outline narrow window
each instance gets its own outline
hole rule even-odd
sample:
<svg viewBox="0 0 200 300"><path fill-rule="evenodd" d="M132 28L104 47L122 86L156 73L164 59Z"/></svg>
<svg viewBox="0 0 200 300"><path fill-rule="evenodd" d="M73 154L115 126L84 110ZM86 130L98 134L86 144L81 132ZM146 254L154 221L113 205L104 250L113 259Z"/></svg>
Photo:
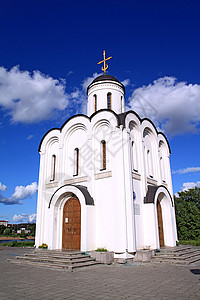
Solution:
<svg viewBox="0 0 200 300"><path fill-rule="evenodd" d="M131 150L132 154L131 152L132 156L132 167L133 171L138 172L138 165L137 158L136 145L134 141L132 141L132 145Z"/></svg>
<svg viewBox="0 0 200 300"><path fill-rule="evenodd" d="M106 143L103 139L103 141L101 141L101 170L106 170Z"/></svg>
<svg viewBox="0 0 200 300"><path fill-rule="evenodd" d="M147 157L148 171L148 176L152 178L153 178L153 169L152 162L152 158L150 150L147 150Z"/></svg>
<svg viewBox="0 0 200 300"><path fill-rule="evenodd" d="M160 157L160 162L161 174L161 178L163 182L166 182L165 175L165 169L163 157Z"/></svg>
<svg viewBox="0 0 200 300"><path fill-rule="evenodd" d="M123 111L123 97L121 95L121 114Z"/></svg>
<svg viewBox="0 0 200 300"><path fill-rule="evenodd" d="M97 95L95 93L94 98L94 110L96 113L97 109Z"/></svg>
<svg viewBox="0 0 200 300"><path fill-rule="evenodd" d="M52 155L51 166L51 177L50 181L54 181L55 179L55 174L56 160L56 155Z"/></svg>
<svg viewBox="0 0 200 300"><path fill-rule="evenodd" d="M74 176L78 176L79 172L79 150L80 149L76 148L74 150Z"/></svg>
<svg viewBox="0 0 200 300"><path fill-rule="evenodd" d="M112 96L110 92L107 94L107 107L108 109L112 109L112 99L111 98Z"/></svg>

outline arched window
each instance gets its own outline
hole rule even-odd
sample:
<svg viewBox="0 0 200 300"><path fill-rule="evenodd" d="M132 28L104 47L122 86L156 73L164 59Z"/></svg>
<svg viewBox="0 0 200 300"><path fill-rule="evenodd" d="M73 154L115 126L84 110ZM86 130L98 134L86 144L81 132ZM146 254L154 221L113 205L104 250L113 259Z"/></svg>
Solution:
<svg viewBox="0 0 200 300"><path fill-rule="evenodd" d="M101 140L101 170L106 170L106 143L104 139L102 142Z"/></svg>
<svg viewBox="0 0 200 300"><path fill-rule="evenodd" d="M54 181L55 179L55 175L56 161L56 155L52 155L51 164L51 177L50 181Z"/></svg>
<svg viewBox="0 0 200 300"><path fill-rule="evenodd" d="M79 150L80 149L76 148L74 150L74 176L77 176L79 173Z"/></svg>
<svg viewBox="0 0 200 300"><path fill-rule="evenodd" d="M108 109L112 109L112 94L109 92L107 95L107 107Z"/></svg>
<svg viewBox="0 0 200 300"><path fill-rule="evenodd" d="M97 95L95 93L94 98L94 110L96 113L97 109Z"/></svg>

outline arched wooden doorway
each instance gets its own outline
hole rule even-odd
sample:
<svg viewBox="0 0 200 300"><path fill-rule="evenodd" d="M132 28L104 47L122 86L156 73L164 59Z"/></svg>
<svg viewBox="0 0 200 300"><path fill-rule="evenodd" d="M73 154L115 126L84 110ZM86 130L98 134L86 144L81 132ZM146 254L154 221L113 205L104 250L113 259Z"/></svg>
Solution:
<svg viewBox="0 0 200 300"><path fill-rule="evenodd" d="M158 225L159 239L160 247L164 247L164 238L163 225L162 214L162 210L161 205L159 199L157 202L157 215Z"/></svg>
<svg viewBox="0 0 200 300"><path fill-rule="evenodd" d="M80 203L78 199L74 197L73 197L66 201L66 202L63 209L63 228L62 243L62 247L63 249L72 250L80 250L81 234L81 208Z"/></svg>

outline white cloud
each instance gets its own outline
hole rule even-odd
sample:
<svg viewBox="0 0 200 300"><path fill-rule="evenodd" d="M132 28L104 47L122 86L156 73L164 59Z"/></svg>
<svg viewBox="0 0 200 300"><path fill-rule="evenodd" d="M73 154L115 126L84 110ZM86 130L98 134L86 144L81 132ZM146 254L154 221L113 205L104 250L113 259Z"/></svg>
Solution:
<svg viewBox="0 0 200 300"><path fill-rule="evenodd" d="M17 186L15 187L15 191L12 195L11 197L7 198L0 194L0 203L7 205L19 204L23 204L22 200L25 199L34 194L37 192L37 184L38 183L34 182L29 185L25 186Z"/></svg>
<svg viewBox="0 0 200 300"><path fill-rule="evenodd" d="M74 73L73 71L69 71L66 76L69 76Z"/></svg>
<svg viewBox="0 0 200 300"><path fill-rule="evenodd" d="M193 188L197 187L200 188L200 181L196 181L198 182L189 182L183 183L183 185L181 191L186 191Z"/></svg>
<svg viewBox="0 0 200 300"><path fill-rule="evenodd" d="M128 100L128 109L133 109L142 117L148 117L165 132L172 135L188 133L188 132L195 133L199 131L198 127L200 123L200 85L196 84L188 84L185 82L177 82L176 78L172 77L163 77L156 80L151 84L136 89Z"/></svg>
<svg viewBox="0 0 200 300"><path fill-rule="evenodd" d="M101 73L92 73L94 74L90 77L85 78L82 83L82 88L86 93L87 88L92 82L95 78L103 74Z"/></svg>
<svg viewBox="0 0 200 300"><path fill-rule="evenodd" d="M188 167L188 168L176 170L177 171L172 171L173 174L183 174L196 172L200 172L200 167Z"/></svg>
<svg viewBox="0 0 200 300"><path fill-rule="evenodd" d="M70 115L70 109L73 114L81 113L86 114L87 112L87 88L90 83L98 76L103 75L101 74L95 73L90 77L88 77L84 79L81 85L81 88L75 88L73 92L68 95L69 100L70 98L70 103L68 107L68 111Z"/></svg>
<svg viewBox="0 0 200 300"><path fill-rule="evenodd" d="M31 223L35 223L36 221L36 214L27 214L23 213L20 215L15 214L13 217L13 220L11 221L19 223L21 222L22 223L26 222Z"/></svg>
<svg viewBox="0 0 200 300"><path fill-rule="evenodd" d="M200 188L200 181L196 181L198 182L189 182L183 183L182 187L180 191L180 192L183 191L189 191L187 190L192 189L196 187ZM174 195L177 197L179 197L179 194L177 193Z"/></svg>
<svg viewBox="0 0 200 300"><path fill-rule="evenodd" d="M0 182L0 191L5 191L7 189L6 185L5 185Z"/></svg>
<svg viewBox="0 0 200 300"><path fill-rule="evenodd" d="M31 133L29 136L28 134L27 140L29 140L33 138L33 135Z"/></svg>
<svg viewBox="0 0 200 300"><path fill-rule="evenodd" d="M35 222L36 222L36 214L30 214L29 217L29 221L30 223Z"/></svg>
<svg viewBox="0 0 200 300"><path fill-rule="evenodd" d="M125 87L129 85L130 85L130 79L126 79L121 82Z"/></svg>
<svg viewBox="0 0 200 300"><path fill-rule="evenodd" d="M15 66L9 71L3 67L0 67L0 106L11 118L12 122L33 123L52 118L53 112L65 110L69 103L68 96L65 92L65 81L61 79L61 80L54 79L51 77L45 75L38 71L33 71L33 73L26 71L20 71L19 66Z"/></svg>
<svg viewBox="0 0 200 300"><path fill-rule="evenodd" d="M37 182L35 182L31 183L31 184L24 187L25 186L17 186L15 187L15 191L11 197L14 199L21 199L21 200L26 198L33 194L35 194L37 191Z"/></svg>

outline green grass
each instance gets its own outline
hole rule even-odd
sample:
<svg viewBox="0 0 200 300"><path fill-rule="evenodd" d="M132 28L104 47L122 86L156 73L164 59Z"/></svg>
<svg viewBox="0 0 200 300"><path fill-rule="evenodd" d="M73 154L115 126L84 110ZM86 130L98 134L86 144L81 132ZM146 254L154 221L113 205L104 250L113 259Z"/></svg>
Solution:
<svg viewBox="0 0 200 300"><path fill-rule="evenodd" d="M185 245L200 246L200 240L179 240L179 244Z"/></svg>
<svg viewBox="0 0 200 300"><path fill-rule="evenodd" d="M14 242L2 243L1 244L2 246L17 247L34 247L35 242L33 241L19 241L21 242L17 241L12 241Z"/></svg>

